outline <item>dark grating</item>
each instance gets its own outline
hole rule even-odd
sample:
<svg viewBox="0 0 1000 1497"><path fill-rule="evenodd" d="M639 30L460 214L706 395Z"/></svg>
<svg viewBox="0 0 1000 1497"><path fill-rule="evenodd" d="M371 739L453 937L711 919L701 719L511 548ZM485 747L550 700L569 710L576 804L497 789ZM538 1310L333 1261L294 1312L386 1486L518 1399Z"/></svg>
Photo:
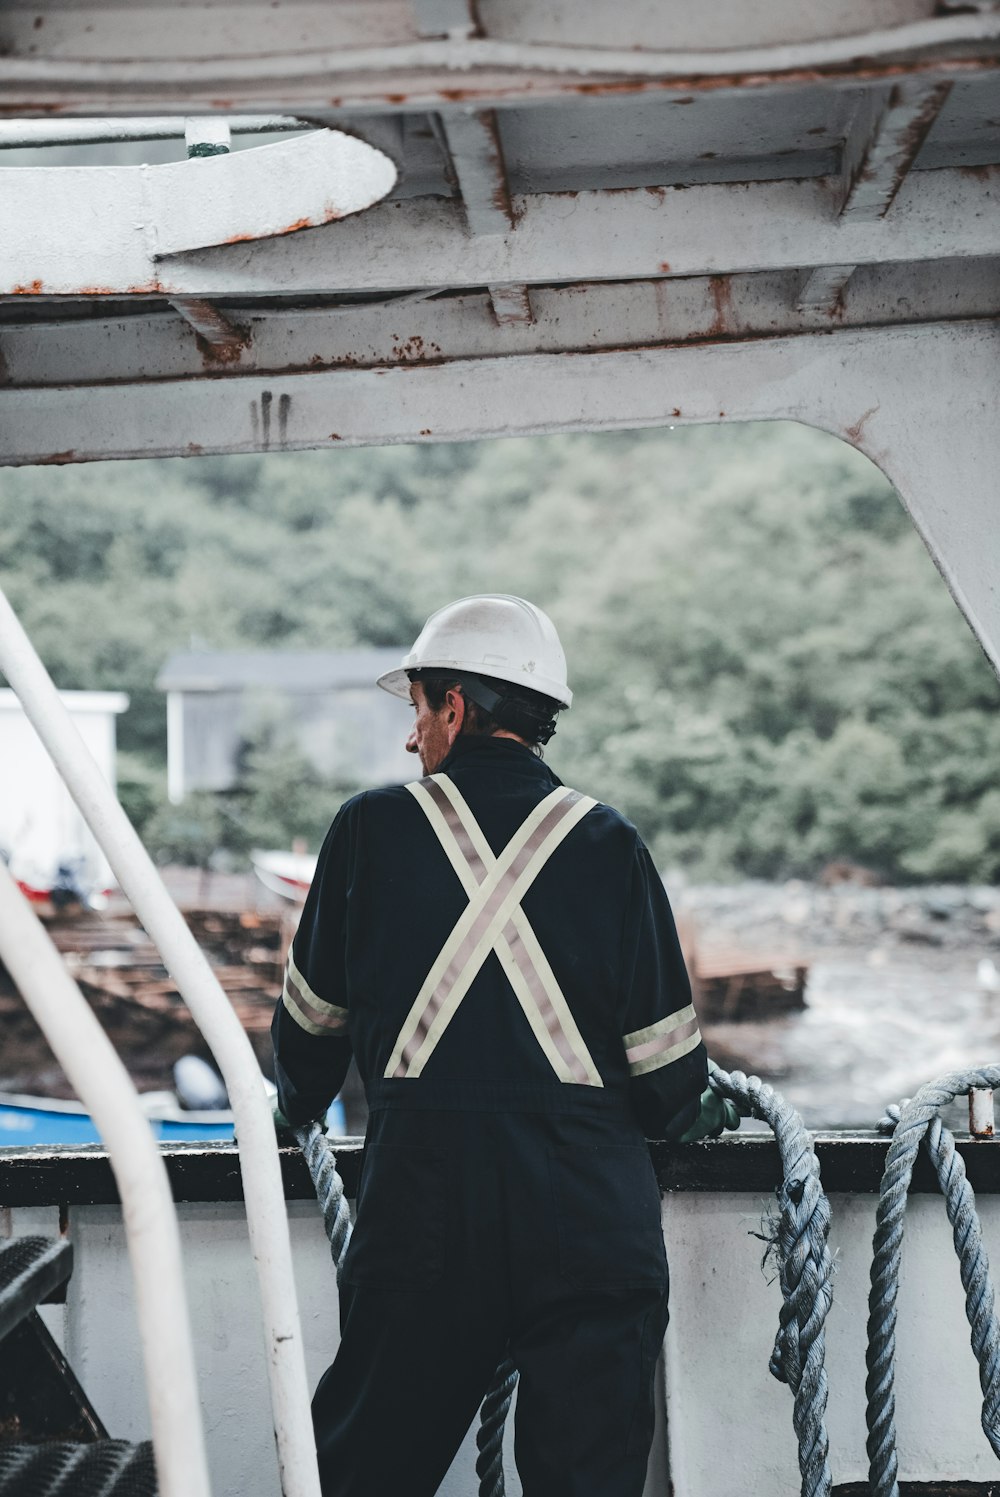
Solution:
<svg viewBox="0 0 1000 1497"><path fill-rule="evenodd" d="M25 1273L31 1269L39 1259L45 1256L52 1245L52 1239L36 1236L11 1238L0 1246L0 1294Z"/></svg>
<svg viewBox="0 0 1000 1497"><path fill-rule="evenodd" d="M123 1441L101 1441L94 1444L0 1445L0 1497L156 1497L157 1485L151 1442L135 1444Z"/></svg>

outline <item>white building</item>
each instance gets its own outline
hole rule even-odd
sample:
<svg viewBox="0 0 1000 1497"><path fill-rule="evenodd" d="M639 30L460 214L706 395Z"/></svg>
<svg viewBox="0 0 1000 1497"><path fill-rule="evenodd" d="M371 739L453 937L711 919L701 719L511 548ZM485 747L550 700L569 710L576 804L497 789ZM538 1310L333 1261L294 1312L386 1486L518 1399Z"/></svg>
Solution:
<svg viewBox="0 0 1000 1497"><path fill-rule="evenodd" d="M339 651L187 651L170 657L157 677L157 685L167 693L168 759L168 794L175 804L195 790L224 791L239 785L245 749L262 727L275 726L322 776L346 786L373 786L412 779L414 761L403 749L411 721L400 703L375 687L376 677L398 665L406 648L361 648Z"/></svg>
<svg viewBox="0 0 1000 1497"><path fill-rule="evenodd" d="M0 850L18 881L29 890L48 894L63 865L71 869L76 887L89 891L101 891L113 884L112 872L13 691L1 689L0 704ZM116 779L116 716L127 708L129 698L120 692L66 691L59 693L85 743L112 787Z"/></svg>

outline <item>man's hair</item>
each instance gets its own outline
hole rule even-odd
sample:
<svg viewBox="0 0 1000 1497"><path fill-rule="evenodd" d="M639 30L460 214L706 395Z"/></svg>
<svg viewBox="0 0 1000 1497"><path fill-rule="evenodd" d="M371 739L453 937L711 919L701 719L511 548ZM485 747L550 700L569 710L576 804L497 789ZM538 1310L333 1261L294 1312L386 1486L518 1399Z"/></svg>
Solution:
<svg viewBox="0 0 1000 1497"><path fill-rule="evenodd" d="M490 677L439 669L409 671L409 679L421 682L429 707L438 712L444 705L448 689L459 689L467 702L462 734L472 736L491 736L502 730L513 732L538 750L554 734L556 714L562 709L560 703L535 691Z"/></svg>

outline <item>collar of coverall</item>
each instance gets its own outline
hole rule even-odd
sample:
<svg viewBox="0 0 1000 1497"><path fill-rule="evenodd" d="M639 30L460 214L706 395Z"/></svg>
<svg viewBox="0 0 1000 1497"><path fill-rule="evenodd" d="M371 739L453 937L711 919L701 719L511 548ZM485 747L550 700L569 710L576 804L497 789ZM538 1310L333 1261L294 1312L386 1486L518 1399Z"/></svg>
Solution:
<svg viewBox="0 0 1000 1497"><path fill-rule="evenodd" d="M470 767L490 769L502 767L506 771L512 770L542 779L555 787L563 784L546 763L537 756L528 746L510 738L478 735L461 735L452 746L447 756L437 768L436 773L446 772L461 761L463 769Z"/></svg>

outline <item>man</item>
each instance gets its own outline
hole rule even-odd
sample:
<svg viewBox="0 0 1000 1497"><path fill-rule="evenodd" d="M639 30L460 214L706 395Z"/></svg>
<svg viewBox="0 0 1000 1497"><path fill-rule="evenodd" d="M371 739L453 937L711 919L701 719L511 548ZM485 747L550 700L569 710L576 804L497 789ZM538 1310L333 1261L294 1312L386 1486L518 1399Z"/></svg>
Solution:
<svg viewBox="0 0 1000 1497"><path fill-rule="evenodd" d="M515 1454L525 1497L640 1497L652 1435L654 1367L667 1321L667 1279L658 1190L644 1139L721 1132L723 1108L706 1089L707 1063L669 903L637 831L617 812L565 788L540 757L560 710L571 705L565 659L554 626L542 611L518 597L487 595L459 600L431 616L402 666L377 684L410 702L415 717L406 747L421 758L423 782L361 794L343 805L328 835L291 953L273 1029L280 1106L294 1124L322 1114L355 1055L371 1107L357 1217L341 1280L341 1346L314 1399L314 1416L324 1497L430 1497L437 1489L506 1351L519 1369Z"/></svg>

